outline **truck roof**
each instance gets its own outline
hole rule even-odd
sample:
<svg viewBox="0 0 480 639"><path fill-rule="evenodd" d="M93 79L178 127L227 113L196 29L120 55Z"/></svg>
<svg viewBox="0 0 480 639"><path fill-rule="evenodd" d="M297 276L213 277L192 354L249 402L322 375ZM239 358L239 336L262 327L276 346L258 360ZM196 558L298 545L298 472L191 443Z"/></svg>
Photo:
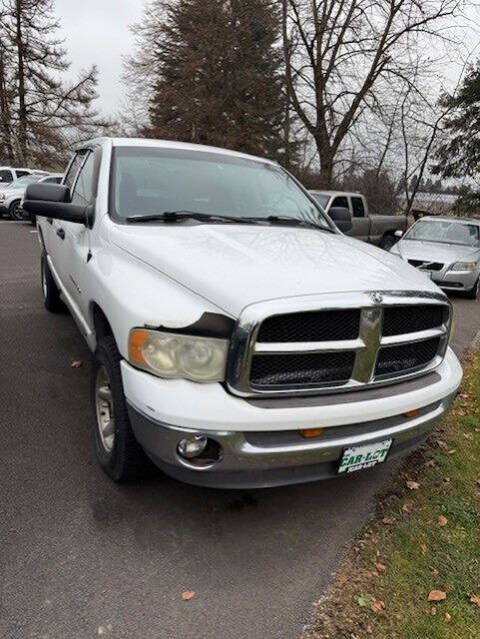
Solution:
<svg viewBox="0 0 480 639"><path fill-rule="evenodd" d="M324 190L312 189L314 190L310 190L310 193L315 194L319 194L329 196L350 196L363 197L362 193L346 191L340 191Z"/></svg>
<svg viewBox="0 0 480 639"><path fill-rule="evenodd" d="M265 158L218 147L189 143L158 139L138 138L102 137L91 140L85 141L76 145L75 149L80 149L89 144L99 144L104 146L110 145L114 147L154 147L158 148L182 150L188 151L207 152L248 159L264 163L267 162L273 165L278 165L275 161Z"/></svg>

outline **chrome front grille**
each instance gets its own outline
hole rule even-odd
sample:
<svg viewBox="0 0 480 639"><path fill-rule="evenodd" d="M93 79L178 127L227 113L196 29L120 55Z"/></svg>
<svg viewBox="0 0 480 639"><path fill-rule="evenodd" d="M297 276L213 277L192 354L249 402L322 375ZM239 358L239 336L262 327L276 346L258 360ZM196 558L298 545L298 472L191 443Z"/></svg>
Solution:
<svg viewBox="0 0 480 639"><path fill-rule="evenodd" d="M451 307L445 295L433 293L417 293L378 292L370 293L302 297L261 303L247 307L240 318L233 336L228 368L227 381L231 392L244 396L304 394L361 389L371 385L390 383L427 372L439 365L444 356L449 339Z"/></svg>

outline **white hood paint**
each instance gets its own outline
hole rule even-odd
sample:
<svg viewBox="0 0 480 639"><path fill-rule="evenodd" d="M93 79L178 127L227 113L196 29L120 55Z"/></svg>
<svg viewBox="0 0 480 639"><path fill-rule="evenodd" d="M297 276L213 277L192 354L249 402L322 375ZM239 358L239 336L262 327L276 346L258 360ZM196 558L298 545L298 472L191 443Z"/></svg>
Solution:
<svg viewBox="0 0 480 639"><path fill-rule="evenodd" d="M111 228L110 241L118 247L173 279L236 318L247 305L260 301L304 295L356 291L395 290L440 291L426 276L397 257L377 248L348 237L310 229L273 226L235 225L148 225L115 225Z"/></svg>

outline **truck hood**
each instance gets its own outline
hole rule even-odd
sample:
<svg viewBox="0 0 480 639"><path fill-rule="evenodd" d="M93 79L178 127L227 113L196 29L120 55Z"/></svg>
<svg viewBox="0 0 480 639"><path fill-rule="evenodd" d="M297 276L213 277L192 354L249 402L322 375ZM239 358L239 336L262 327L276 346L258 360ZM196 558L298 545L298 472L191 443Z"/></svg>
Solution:
<svg viewBox="0 0 480 639"><path fill-rule="evenodd" d="M407 290L440 292L438 288L423 274L397 257L386 252L348 237L318 230L276 226L232 225L160 225L116 225L111 228L110 241L119 248L173 279L236 318L248 304L272 299L323 293L379 290L386 291Z"/></svg>
<svg viewBox="0 0 480 639"><path fill-rule="evenodd" d="M402 240L395 246L395 251L405 259L417 260L450 264L459 261L473 261L478 259L480 255L480 249L465 245L447 244L425 241Z"/></svg>

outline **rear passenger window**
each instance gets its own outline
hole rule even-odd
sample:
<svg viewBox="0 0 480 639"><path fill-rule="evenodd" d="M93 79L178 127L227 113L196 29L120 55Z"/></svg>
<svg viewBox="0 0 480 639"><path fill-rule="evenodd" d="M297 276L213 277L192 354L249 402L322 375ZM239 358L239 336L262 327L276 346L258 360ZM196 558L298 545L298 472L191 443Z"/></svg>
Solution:
<svg viewBox="0 0 480 639"><path fill-rule="evenodd" d="M30 175L30 171L16 170L17 179L26 175Z"/></svg>
<svg viewBox="0 0 480 639"><path fill-rule="evenodd" d="M0 170L0 183L6 184L7 183L11 183L13 178L11 171L7 170Z"/></svg>
<svg viewBox="0 0 480 639"><path fill-rule="evenodd" d="M365 217L365 211L364 204L362 198L358 197L351 197L352 201L353 215L355 217Z"/></svg>
<svg viewBox="0 0 480 639"><path fill-rule="evenodd" d="M94 171L95 159L93 153L89 152L88 156L78 175L71 198L72 203L83 206L87 206L93 202L94 185L93 183L94 177Z"/></svg>
<svg viewBox="0 0 480 639"><path fill-rule="evenodd" d="M344 196L337 196L333 201L331 208L334 207L340 207L349 209L349 207L348 198Z"/></svg>

